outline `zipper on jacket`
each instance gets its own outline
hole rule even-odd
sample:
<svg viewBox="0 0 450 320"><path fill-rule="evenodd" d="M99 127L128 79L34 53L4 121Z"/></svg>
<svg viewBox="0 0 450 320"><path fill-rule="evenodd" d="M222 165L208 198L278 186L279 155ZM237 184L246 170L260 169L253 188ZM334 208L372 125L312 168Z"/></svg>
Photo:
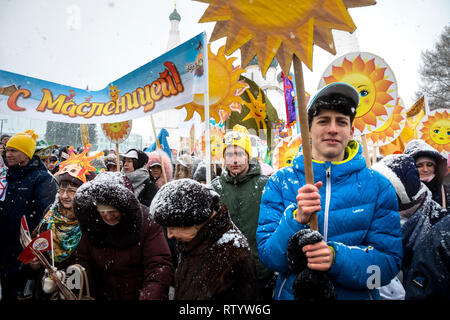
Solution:
<svg viewBox="0 0 450 320"><path fill-rule="evenodd" d="M331 166L327 168L326 175L326 198L324 216L324 229L323 227L324 235L324 241L327 242L328 224L329 209L330 205L331 191Z"/></svg>
<svg viewBox="0 0 450 320"><path fill-rule="evenodd" d="M286 281L287 281L287 275L282 282L280 286L280 288L278 294L278 298L280 298L282 291Z"/></svg>

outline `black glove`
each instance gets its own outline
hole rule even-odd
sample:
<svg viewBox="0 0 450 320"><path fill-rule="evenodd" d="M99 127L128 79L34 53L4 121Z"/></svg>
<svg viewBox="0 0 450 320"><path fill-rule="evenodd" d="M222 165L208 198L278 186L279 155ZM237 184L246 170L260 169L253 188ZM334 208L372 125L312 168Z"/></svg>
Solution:
<svg viewBox="0 0 450 320"><path fill-rule="evenodd" d="M324 240L319 232L309 229L303 229L294 234L290 239L288 243L287 256L291 271L297 275L293 285L293 292L295 300L308 301L312 301L335 300L336 298L334 287L329 278L327 272L312 270L307 267L307 258L302 249L305 245L314 244Z"/></svg>

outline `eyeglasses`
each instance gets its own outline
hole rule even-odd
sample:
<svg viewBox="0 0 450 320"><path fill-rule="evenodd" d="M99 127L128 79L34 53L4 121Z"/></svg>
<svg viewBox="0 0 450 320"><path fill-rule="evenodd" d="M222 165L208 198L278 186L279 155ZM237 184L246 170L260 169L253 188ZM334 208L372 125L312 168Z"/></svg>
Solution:
<svg viewBox="0 0 450 320"><path fill-rule="evenodd" d="M70 196L74 196L77 190L78 189L72 188L61 188L57 190L59 191L57 192L61 195L63 195L65 193L66 193Z"/></svg>
<svg viewBox="0 0 450 320"><path fill-rule="evenodd" d="M234 131L233 132L229 132L224 138L223 141L226 146L227 144L227 146L232 144L233 140L240 140L242 138L242 134L240 132Z"/></svg>

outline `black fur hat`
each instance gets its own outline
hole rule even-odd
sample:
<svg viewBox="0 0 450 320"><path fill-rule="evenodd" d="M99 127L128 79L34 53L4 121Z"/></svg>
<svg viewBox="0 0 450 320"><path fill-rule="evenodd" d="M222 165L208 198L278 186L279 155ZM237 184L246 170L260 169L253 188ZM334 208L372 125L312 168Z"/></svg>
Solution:
<svg viewBox="0 0 450 320"><path fill-rule="evenodd" d="M206 221L211 215L213 210L217 210L220 197L216 192L209 187L194 180L190 179L179 179L167 183L158 191L153 200L150 209L152 215L155 221L162 226L177 227L184 227L188 226L199 225Z"/></svg>
<svg viewBox="0 0 450 320"><path fill-rule="evenodd" d="M138 242L140 236L142 220L142 209L134 193L130 188L129 183L122 173L116 172L102 172L94 180L87 182L80 187L75 195L73 203L74 212L79 222L83 235L94 245L98 247L112 246L118 248L126 248ZM120 222L114 226L107 225L102 219L97 210L97 204L107 204L119 210L121 214Z"/></svg>

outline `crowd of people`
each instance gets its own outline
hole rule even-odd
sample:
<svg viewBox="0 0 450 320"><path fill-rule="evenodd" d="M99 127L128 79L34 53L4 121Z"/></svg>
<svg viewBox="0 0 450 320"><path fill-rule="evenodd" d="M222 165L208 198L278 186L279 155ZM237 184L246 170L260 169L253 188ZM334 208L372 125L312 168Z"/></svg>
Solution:
<svg viewBox="0 0 450 320"><path fill-rule="evenodd" d="M309 101L308 114L314 183L307 183L302 146L290 166L269 172L270 176L263 174L260 163L252 157L252 147L247 128L237 125L224 136L224 168L211 165L212 181L207 185L206 173L209 163L196 161L188 154L180 154L173 160L161 150L147 152L133 148L118 157L113 152L84 161L88 157L72 147L59 147L47 154L36 151L36 135L33 130L1 137L0 165L5 175L0 196L0 275L2 300L32 299L37 300L62 299L56 286L48 286L49 272L37 257L26 265L17 259L23 249L20 239L21 219L24 215L33 238L48 230L52 230L53 251L44 253L57 270L65 270L69 265L80 264L86 271L91 297L97 300L235 300L426 299L450 299L450 219L448 215L450 188L445 182L448 177L447 158L420 139L410 141L402 154L388 155L368 169L360 144L354 139L352 124L360 96L353 87L343 83L334 83L323 88ZM319 230L313 230L310 220L315 214Z"/></svg>

